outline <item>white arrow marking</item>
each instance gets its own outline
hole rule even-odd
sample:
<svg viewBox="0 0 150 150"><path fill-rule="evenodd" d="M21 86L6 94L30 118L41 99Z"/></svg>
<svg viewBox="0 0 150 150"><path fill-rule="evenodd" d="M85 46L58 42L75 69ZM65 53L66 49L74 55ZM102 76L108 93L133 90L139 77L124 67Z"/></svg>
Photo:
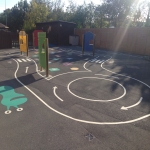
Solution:
<svg viewBox="0 0 150 150"><path fill-rule="evenodd" d="M28 71L28 68L30 67L26 67L26 72L25 73L29 72Z"/></svg>
<svg viewBox="0 0 150 150"><path fill-rule="evenodd" d="M135 104L127 107L122 106L121 109L124 110L128 110L130 108L134 107L138 105L142 102L143 97L141 97L139 101Z"/></svg>
<svg viewBox="0 0 150 150"><path fill-rule="evenodd" d="M55 87L57 86L53 87L53 91L55 96L61 101L63 101L56 93L56 91L57 87Z"/></svg>

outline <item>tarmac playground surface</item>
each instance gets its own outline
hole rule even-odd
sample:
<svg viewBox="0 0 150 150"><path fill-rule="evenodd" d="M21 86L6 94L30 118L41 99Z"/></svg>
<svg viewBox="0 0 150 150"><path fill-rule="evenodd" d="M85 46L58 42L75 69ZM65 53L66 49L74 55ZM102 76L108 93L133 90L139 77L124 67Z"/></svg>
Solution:
<svg viewBox="0 0 150 150"><path fill-rule="evenodd" d="M0 50L0 67L1 71L0 76L0 116L1 120L0 127L0 137L1 149L6 150L93 150L149 150L150 148L149 140L150 138L150 61L144 60L142 56L132 55L103 50L97 50L94 57L89 51L82 55L80 47L68 47L57 47L49 49L49 77L45 77L45 72L39 70L38 50L29 49L29 57L21 56L19 49Z"/></svg>

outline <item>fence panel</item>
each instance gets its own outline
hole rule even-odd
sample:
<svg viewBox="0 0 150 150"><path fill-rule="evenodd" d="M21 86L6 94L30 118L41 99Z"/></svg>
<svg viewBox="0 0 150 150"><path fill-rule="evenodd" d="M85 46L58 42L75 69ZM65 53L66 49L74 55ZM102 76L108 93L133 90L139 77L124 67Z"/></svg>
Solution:
<svg viewBox="0 0 150 150"><path fill-rule="evenodd" d="M0 30L0 49L3 49L12 48L12 39L11 32L4 30Z"/></svg>
<svg viewBox="0 0 150 150"><path fill-rule="evenodd" d="M131 27L133 28L110 28L92 29L74 29L75 35L78 35L80 40L79 45L82 45L82 34L83 34L88 31L89 31L95 34L96 36L96 48L102 48L111 50L116 51L121 51L130 53L134 54L149 55L150 55L150 41L149 43L150 35L150 28L135 28Z"/></svg>

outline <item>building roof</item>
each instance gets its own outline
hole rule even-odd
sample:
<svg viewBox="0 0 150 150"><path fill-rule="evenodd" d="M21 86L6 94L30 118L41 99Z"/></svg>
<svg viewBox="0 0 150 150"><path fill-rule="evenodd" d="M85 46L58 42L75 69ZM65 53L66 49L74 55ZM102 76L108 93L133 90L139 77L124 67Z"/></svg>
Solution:
<svg viewBox="0 0 150 150"><path fill-rule="evenodd" d="M38 24L42 24L55 23L64 23L77 24L73 22L70 22L58 20L59 21L53 21L47 22L35 23Z"/></svg>
<svg viewBox="0 0 150 150"><path fill-rule="evenodd" d="M8 29L10 27L6 27L8 26L2 24L1 22L0 24L0 29Z"/></svg>

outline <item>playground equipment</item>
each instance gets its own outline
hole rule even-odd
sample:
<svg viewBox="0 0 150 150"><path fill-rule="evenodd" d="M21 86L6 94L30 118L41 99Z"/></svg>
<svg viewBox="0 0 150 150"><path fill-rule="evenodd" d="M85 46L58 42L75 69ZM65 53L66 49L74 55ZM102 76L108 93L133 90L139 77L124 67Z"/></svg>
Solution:
<svg viewBox="0 0 150 150"><path fill-rule="evenodd" d="M24 32L26 31L20 31L19 34L19 41L21 56L23 51L24 52L27 54L28 57L28 35Z"/></svg>
<svg viewBox="0 0 150 150"><path fill-rule="evenodd" d="M92 51L93 53L93 57L95 53L95 35L94 34L90 32L85 32L87 33L83 34L82 39L82 54L84 54L84 51Z"/></svg>
<svg viewBox="0 0 150 150"><path fill-rule="evenodd" d="M35 50L35 47L38 47L38 33L40 32L44 32L41 30L34 30L33 35L33 47Z"/></svg>
<svg viewBox="0 0 150 150"><path fill-rule="evenodd" d="M48 39L46 37L46 32L39 32L38 35L38 44L39 54L39 58L40 70L42 71L43 68L46 72L46 76L47 78L49 74L48 65L49 56L48 51Z"/></svg>

